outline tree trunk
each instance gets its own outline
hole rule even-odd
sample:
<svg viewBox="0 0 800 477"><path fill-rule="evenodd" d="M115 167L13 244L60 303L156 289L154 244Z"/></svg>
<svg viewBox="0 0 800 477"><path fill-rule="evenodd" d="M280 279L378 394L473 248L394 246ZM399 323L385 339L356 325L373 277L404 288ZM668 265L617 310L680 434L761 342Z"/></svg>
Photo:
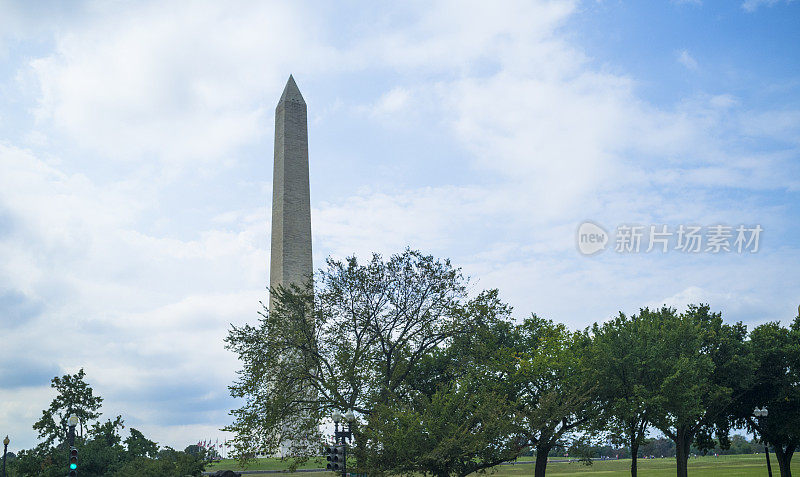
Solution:
<svg viewBox="0 0 800 477"><path fill-rule="evenodd" d="M791 459L794 452L794 446L789 446L785 449L780 445L774 447L776 458L778 462L780 471L780 477L791 477Z"/></svg>
<svg viewBox="0 0 800 477"><path fill-rule="evenodd" d="M630 446L631 450L631 465L630 469L631 473L631 477L637 477L638 452L639 444L635 439L633 439Z"/></svg>
<svg viewBox="0 0 800 477"><path fill-rule="evenodd" d="M682 429L678 429L676 435L675 444L676 442L676 451L677 477L688 477L688 459L691 441L691 437Z"/></svg>
<svg viewBox="0 0 800 477"><path fill-rule="evenodd" d="M542 447L536 446L536 459L535 464L534 477L545 477L546 468L547 464L549 451L551 450L551 447Z"/></svg>

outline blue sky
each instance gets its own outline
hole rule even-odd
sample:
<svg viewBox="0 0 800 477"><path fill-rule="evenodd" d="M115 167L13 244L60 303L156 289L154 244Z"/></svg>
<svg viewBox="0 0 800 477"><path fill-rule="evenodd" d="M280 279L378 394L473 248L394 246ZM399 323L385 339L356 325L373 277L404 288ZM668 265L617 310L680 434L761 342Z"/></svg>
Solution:
<svg viewBox="0 0 800 477"><path fill-rule="evenodd" d="M314 261L320 267L326 256L397 252L408 246L451 259L472 277L473 291L497 286L520 318L532 312L579 328L640 307L708 302L729 320L751 324L794 318L798 303L800 168L800 2L763 1L563 2L412 2L401 6L381 3L155 2L0 2L0 318L4 356L0 363L0 431L11 435L13 450L36 443L31 426L52 398L49 378L84 367L109 416L118 414L161 444L181 447L217 435L236 403L226 394L238 365L222 342L230 323L253 322L267 284L274 106L291 72L308 103ZM612 248L588 258L577 251L575 230L588 219L613 232L619 224L763 226L758 253L617 253Z"/></svg>

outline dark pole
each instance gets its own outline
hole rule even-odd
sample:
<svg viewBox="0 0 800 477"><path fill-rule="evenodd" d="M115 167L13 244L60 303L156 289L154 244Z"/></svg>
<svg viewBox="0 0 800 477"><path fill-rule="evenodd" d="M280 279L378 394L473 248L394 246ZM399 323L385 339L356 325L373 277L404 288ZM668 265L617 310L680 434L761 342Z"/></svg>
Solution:
<svg viewBox="0 0 800 477"><path fill-rule="evenodd" d="M3 442L4 446L3 459L3 468L2 466L3 472L3 477L7 477L6 474L6 463L7 447L10 441L8 437L9 436L6 436Z"/></svg>
<svg viewBox="0 0 800 477"><path fill-rule="evenodd" d="M347 477L347 472L346 468L347 462L347 446L346 437L350 430L350 425L348 422L347 427L347 433L343 432L342 439L343 449L343 468L342 473L343 477ZM343 426L343 430L344 432L344 424Z"/></svg>
<svg viewBox="0 0 800 477"><path fill-rule="evenodd" d="M68 426L69 431L68 432L68 447L67 451L68 453L67 468L69 469L70 464L71 452L73 446L74 448L75 430L75 426L73 425L69 425L71 426Z"/></svg>
<svg viewBox="0 0 800 477"><path fill-rule="evenodd" d="M770 462L769 451L767 443L765 441L765 450L768 473L768 477L772 477L771 465Z"/></svg>

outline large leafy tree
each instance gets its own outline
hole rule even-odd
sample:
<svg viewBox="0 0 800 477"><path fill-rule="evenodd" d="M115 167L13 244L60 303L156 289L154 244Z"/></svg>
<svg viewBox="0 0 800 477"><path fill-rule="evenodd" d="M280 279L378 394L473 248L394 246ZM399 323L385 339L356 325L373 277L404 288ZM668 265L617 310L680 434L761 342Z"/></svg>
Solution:
<svg viewBox="0 0 800 477"><path fill-rule="evenodd" d="M588 424L598 411L597 385L585 364L591 342L586 335L569 331L565 326L533 315L517 327L517 338L514 346L505 350L507 354L504 362L509 363L508 382L514 389L518 412L522 421L520 431L523 443L533 447L536 452L535 477L545 477L548 455L553 448L565 446L568 437Z"/></svg>
<svg viewBox="0 0 800 477"><path fill-rule="evenodd" d="M366 470L370 475L418 473L443 477L454 475L463 476L492 467L517 457L521 447L513 437L518 429L514 419L514 406L504 396L488 388L474 387L477 382L471 383L462 382L440 387L431 397L421 394L409 401L400 401L377 406L363 432L368 449L363 454L366 458L359 470Z"/></svg>
<svg viewBox="0 0 800 477"><path fill-rule="evenodd" d="M752 378L753 366L745 348L746 328L740 323L729 325L722 322L721 314L711 312L709 305L689 305L685 313L679 314L673 309L663 309L649 317L654 320L649 330L655 334L652 344L661 359L657 394L651 399L651 423L676 443L677 477L686 477L690 447L693 442L701 450L714 448L715 443L712 437L715 432L722 448L728 447L728 435L736 406Z"/></svg>
<svg viewBox="0 0 800 477"><path fill-rule="evenodd" d="M74 413L79 418L78 435L82 437L86 427L100 416L99 410L103 400L100 396L95 396L92 389L85 380L85 371L81 368L78 373L72 375L68 374L61 377L56 376L51 381L51 385L58 393L48 408L42 411L42 417L32 426L38 433L38 437L44 440L44 444L48 446L65 441L67 436L67 421L70 415Z"/></svg>
<svg viewBox="0 0 800 477"><path fill-rule="evenodd" d="M239 456L251 455L261 448L273 453L286 441L294 442L293 454L300 458L312 455L318 449L306 443L312 442L321 420L334 409L353 410L365 420L378 405L385 405L396 399L406 399L410 397L409 375L425 357L454 337L467 333L475 324L466 295L466 278L446 260L439 260L411 249L384 260L376 254L365 265L352 258L342 261L330 259L314 279L315 289L295 287L272 290L271 309L264 309L258 325L233 326L227 338L227 347L238 354L243 366L235 383L230 387L232 395L244 399L244 406L231 412L236 420L225 429L236 433L234 444ZM360 434L356 425L356 442Z"/></svg>
<svg viewBox="0 0 800 477"><path fill-rule="evenodd" d="M637 462L639 447L644 443L651 420L652 401L656 393L656 383L663 381L662 357L657 354L661 316L672 312L666 309L652 311L646 308L629 317L622 313L617 317L600 325L596 323L590 328L594 342L588 357L588 366L596 374L594 380L598 385L598 394L602 404L598 419L593 422L595 430L609 433L614 440L629 447L631 455L630 476L636 477L638 470Z"/></svg>
<svg viewBox="0 0 800 477"><path fill-rule="evenodd" d="M515 402L504 377L496 371L501 368L498 350L511 344L514 326L509 319L510 308L498 301L496 289L482 294L465 307L465 312L476 325L472 332L457 336L423 358L407 377L407 397L376 406L362 431L366 448L358 469L373 475L388 474L465 475L483 470L516 458L522 449L519 430L521 424Z"/></svg>
<svg viewBox="0 0 800 477"><path fill-rule="evenodd" d="M794 453L800 445L800 316L797 316L789 328L783 327L777 322L767 323L756 327L751 333L749 342L751 354L756 364L755 377L738 410L739 424L744 424L770 445L774 449L780 469L781 477L791 477L791 460ZM762 407L768 410L768 416L757 418L753 416L754 410Z"/></svg>

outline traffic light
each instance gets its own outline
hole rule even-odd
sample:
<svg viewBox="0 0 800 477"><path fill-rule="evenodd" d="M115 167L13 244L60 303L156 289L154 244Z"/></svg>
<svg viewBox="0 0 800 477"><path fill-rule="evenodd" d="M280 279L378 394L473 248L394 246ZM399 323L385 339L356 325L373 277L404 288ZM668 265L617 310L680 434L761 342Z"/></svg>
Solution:
<svg viewBox="0 0 800 477"><path fill-rule="evenodd" d="M78 457L78 450L74 447L70 447L69 460L69 470L68 477L77 477Z"/></svg>
<svg viewBox="0 0 800 477"><path fill-rule="evenodd" d="M343 447L334 445L335 446L327 445L326 444L325 449L327 464L326 469L336 471L342 470L343 466L344 455L343 451Z"/></svg>

